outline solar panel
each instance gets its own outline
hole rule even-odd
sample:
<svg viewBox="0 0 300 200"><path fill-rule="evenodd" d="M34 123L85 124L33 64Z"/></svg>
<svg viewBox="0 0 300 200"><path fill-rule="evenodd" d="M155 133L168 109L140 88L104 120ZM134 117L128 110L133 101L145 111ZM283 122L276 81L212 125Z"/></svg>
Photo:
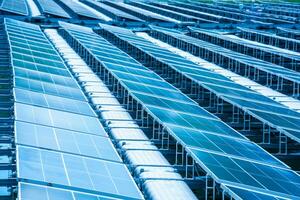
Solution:
<svg viewBox="0 0 300 200"><path fill-rule="evenodd" d="M130 4L136 7L140 8L156 13L160 14L164 16L170 17L180 21L189 22L195 22L200 21L202 20L198 18L190 15L180 13L165 9L165 8L160 7L147 4L140 2L130 2Z"/></svg>
<svg viewBox="0 0 300 200"><path fill-rule="evenodd" d="M29 15L28 7L26 1L27 0L3 0L0 6L0 10L2 10L16 14L23 15Z"/></svg>
<svg viewBox="0 0 300 200"><path fill-rule="evenodd" d="M120 2L104 1L103 3L116 8L130 14L138 17L144 20L156 21L169 22L175 22L177 21L170 19L172 18L167 18L161 15L151 12L147 10L138 8L134 6L133 6Z"/></svg>
<svg viewBox="0 0 300 200"><path fill-rule="evenodd" d="M77 1L69 0L58 0L62 3L67 7L73 12L78 15L82 17L86 17L92 19L102 19L100 20L104 19L100 17L99 16L92 12Z"/></svg>
<svg viewBox="0 0 300 200"><path fill-rule="evenodd" d="M241 31L241 33L239 37L254 41L258 41L256 42L267 44L285 49L288 49L292 51L296 51L299 52L300 50L300 41L299 41L295 39L278 36L274 33L272 33L264 31L259 31L255 29L242 28L238 28L239 31Z"/></svg>
<svg viewBox="0 0 300 200"><path fill-rule="evenodd" d="M186 148L188 152L201 166L208 174L213 176L218 183L223 184L241 185L245 188L250 188L270 194L277 194L282 196L296 199L300 197L299 191L299 176L280 161L276 159L265 151L229 127L219 120L208 117L204 113L198 116L187 112L186 113L170 109L159 101L157 105L149 105L150 103L155 104L157 101L145 100L142 94L135 96L139 87L148 96L157 94L157 100L161 95L159 92L162 88L155 90L155 82L150 92L146 90L149 86L143 88L142 75L138 83L127 85L127 82L114 75L106 61L100 56L97 49L101 47L109 49L111 53L111 57L115 57L117 63L123 57L119 56L125 54L109 43L101 37L93 33L91 29L83 29L79 26L63 23L59 23L63 29L59 32L68 41L72 41L75 49L82 51L90 58L96 59L103 68L111 72L111 76L115 77L125 87L127 92L153 117L155 121L159 122L176 140ZM286 189L282 188L286 183L290 185L292 189ZM173 101L182 98L178 95L173 97ZM193 101L186 99L186 104L192 104ZM140 69L148 70L144 66L140 65ZM90 45L91 41L97 41L99 42ZM122 29L116 29L112 28L120 33ZM124 29L124 35L129 32ZM89 37L82 38L82 34ZM105 29L110 29L110 26L106 26ZM125 64L122 69L127 69ZM132 59L128 56L128 61ZM178 101L178 106L182 104ZM277 187L272 187L273 183ZM94 70L101 70L99 68Z"/></svg>
<svg viewBox="0 0 300 200"><path fill-rule="evenodd" d="M245 188L241 188L229 186L225 186L225 187L229 192L232 196L236 196L236 198L246 199L257 200L282 200L285 198L280 198L280 197L275 195L262 193L256 191L244 189Z"/></svg>
<svg viewBox="0 0 300 200"><path fill-rule="evenodd" d="M82 101L86 101L86 99L83 95L81 90L73 88L62 86L58 84L54 84L25 78L16 76L15 81L16 87L25 89L33 91L51 95L69 98Z"/></svg>
<svg viewBox="0 0 300 200"><path fill-rule="evenodd" d="M298 53L292 51L280 49L280 48L244 39L234 35L229 35L219 34L215 32L211 32L206 30L197 28L192 29L193 32L209 36L208 42L215 43L217 38L223 42L218 45L234 51L245 54L244 49L248 48L253 49L248 52L249 56L261 59L290 69L294 69L295 71L299 71L299 65L300 57ZM280 61L275 59L269 59L271 53L275 57L281 57ZM228 43L232 43L232 45L225 45L226 41ZM233 46L239 45L239 47L234 49ZM194 37L201 38L196 36Z"/></svg>
<svg viewBox="0 0 300 200"><path fill-rule="evenodd" d="M95 113L91 108L87 102L80 101L61 97L35 92L34 92L22 89L16 88L14 90L15 100L16 102L38 106L46 108L54 109L73 113L80 114L88 116L97 117Z"/></svg>
<svg viewBox="0 0 300 200"><path fill-rule="evenodd" d="M300 82L300 79L296 72L292 70L276 65L245 55L232 51L216 45L203 41L194 38L181 34L172 34L174 37L180 40L195 44L196 45L206 49L210 49L212 51L224 56L240 62L240 63L248 65L263 71L279 77L287 79L293 82L298 83ZM171 36L171 32L168 32L165 31L163 32ZM164 30L158 30L161 32Z"/></svg>
<svg viewBox="0 0 300 200"><path fill-rule="evenodd" d="M113 146L109 138L96 135L88 134L72 130L72 131L69 130L29 123L20 121L15 121L16 144L35 147L68 153L94 158L118 162L122 162L116 151Z"/></svg>
<svg viewBox="0 0 300 200"><path fill-rule="evenodd" d="M221 153L229 156L233 156L243 158L245 158L250 161L261 162L266 162L275 166L282 166L281 162L277 160L272 157L259 147L255 144L247 140L243 140L238 138L232 137L228 135L217 132L213 133L211 132L207 132L196 130L187 130L181 127L175 126L170 126L169 130L173 132L177 141L181 141L189 147L197 149L201 149L213 152Z"/></svg>
<svg viewBox="0 0 300 200"><path fill-rule="evenodd" d="M28 147L18 146L17 149L17 154L18 176L21 181L28 182L37 182L43 185L50 183L60 189L62 185L66 189L78 191L79 190L83 192L118 198L141 199L140 193L133 181L125 165L119 163L68 154Z"/></svg>
<svg viewBox="0 0 300 200"><path fill-rule="evenodd" d="M44 108L20 103L15 103L15 110L16 120L37 124L48 126L56 127L65 129L70 130L97 135L102 135L102 136L106 135L106 134L99 121L98 118L66 112L57 110ZM64 121L60 119L66 120Z"/></svg>
<svg viewBox="0 0 300 200"><path fill-rule="evenodd" d="M43 14L47 14L59 17L68 18L70 18L69 14L65 11L57 4L53 1L55 0L35 0L35 1L39 6L41 9L43 13Z"/></svg>
<svg viewBox="0 0 300 200"><path fill-rule="evenodd" d="M92 6L90 7L94 7L99 11L115 19L116 20L122 20L137 21L141 22L144 21L134 16L122 11L115 8L109 6L100 2L98 2L90 0L84 0L83 2L86 4Z"/></svg>
<svg viewBox="0 0 300 200"><path fill-rule="evenodd" d="M242 21L234 19L233 18L223 17L220 15L207 12L202 12L198 10L194 10L180 6L153 2L152 5L153 5L177 12L193 16L197 17L201 23L237 23Z"/></svg>
<svg viewBox="0 0 300 200"><path fill-rule="evenodd" d="M13 64L15 68L14 72L15 78L15 85L17 87L37 92L84 101L86 101L86 99L76 82L71 78L69 73L60 57L40 30L39 30L34 26L29 24L24 27L24 23L6 19L6 28L8 33L8 37L11 42L11 47Z"/></svg>
<svg viewBox="0 0 300 200"><path fill-rule="evenodd" d="M191 152L202 166L206 167L210 170L211 174L215 179L220 180L226 184L230 184L242 187L246 189L251 189L256 191L260 191L264 193L276 195L287 198L296 199L300 198L299 177L296 173L288 169L278 168L266 166L266 165L248 161L220 154L208 152L207 151L190 149Z"/></svg>
<svg viewBox="0 0 300 200"><path fill-rule="evenodd" d="M38 26L5 18L4 22L9 40L14 76L14 125L18 172L17 177L20 182L19 194L18 199L55 199L59 198L66 199L94 198L107 199L144 199L126 167L123 163L97 116L87 101L86 97L57 52Z"/></svg>
<svg viewBox="0 0 300 200"><path fill-rule="evenodd" d="M88 194L83 192L79 192L72 190L60 189L48 186L43 186L39 185L20 182L18 187L20 191L18 198L21 200L54 200L52 199L61 200L111 200L116 199L116 198L99 195L92 194Z"/></svg>

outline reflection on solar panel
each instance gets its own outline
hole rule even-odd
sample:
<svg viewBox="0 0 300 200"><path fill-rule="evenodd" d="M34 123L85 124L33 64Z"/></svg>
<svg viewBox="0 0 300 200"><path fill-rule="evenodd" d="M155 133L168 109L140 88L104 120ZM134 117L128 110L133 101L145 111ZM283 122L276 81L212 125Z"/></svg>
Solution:
<svg viewBox="0 0 300 200"><path fill-rule="evenodd" d="M84 0L83 2L88 5L95 8L106 15L117 20L124 20L137 21L141 21L139 22L144 21L132 15L128 14L127 13L102 3L90 0Z"/></svg>
<svg viewBox="0 0 300 200"><path fill-rule="evenodd" d="M139 1L83 0L0 0L0 200L96 200L109 199L194 200L198 199L219 200L300 200L300 70L300 39L299 22L300 12L300 3L276 3L260 1L171 1L143 0Z"/></svg>
<svg viewBox="0 0 300 200"><path fill-rule="evenodd" d="M197 160L204 168L208 168L212 176L218 180L226 185L231 185L240 186L246 189L252 190L264 193L268 195L276 195L282 197L294 199L300 199L300 194L299 181L300 176L291 170L279 168L270 167L266 165L253 162L249 162L236 158L220 154L212 153L206 151L190 149L192 154L194 155Z"/></svg>
<svg viewBox="0 0 300 200"><path fill-rule="evenodd" d="M96 117L95 113L93 111L90 107L88 103L76 100L60 97L41 93L29 91L30 90L19 89L17 88L14 90L15 94L15 101L18 102L26 104L34 105L42 107L71 112L84 115Z"/></svg>
<svg viewBox="0 0 300 200"><path fill-rule="evenodd" d="M192 32L190 35L197 38L204 40L204 38L211 43L216 44L239 53L246 54L245 49L252 50L249 52L247 52L247 55L272 63L297 71L300 71L300 55L296 52L285 50L275 47L248 40L243 39L238 37L234 35L230 35L218 34L218 32L214 32L196 28L192 28Z"/></svg>
<svg viewBox="0 0 300 200"><path fill-rule="evenodd" d="M147 10L152 12L164 15L175 19L180 21L189 22L194 22L201 21L201 19L190 15L180 13L165 9L160 7L147 4L139 2L130 2L131 5ZM210 22L212 22L211 20Z"/></svg>
<svg viewBox="0 0 300 200"><path fill-rule="evenodd" d="M138 48L144 52L151 58L147 59L152 62L157 61L154 65L158 66L159 64L169 67L193 82L207 90L227 102L243 110L264 123L268 124L279 131L283 132L293 139L300 142L300 139L298 131L300 128L300 113L293 111L271 99L236 83L230 79L204 68L200 68L198 65L167 50L157 46L150 42L140 37L129 31L119 31L123 29L116 29L107 25L101 24L100 26L104 29L114 34L119 38ZM177 33L166 33L174 36Z"/></svg>
<svg viewBox="0 0 300 200"><path fill-rule="evenodd" d="M157 3L153 2L155 3L150 3L153 5L177 12L193 16L197 17L201 22L202 20L204 24L205 22L210 23L215 23L219 22L228 23L236 23L241 22L241 21L233 19L233 18L222 17L219 15L214 15L214 14L197 11L186 8L184 8L181 6L169 5L162 3Z"/></svg>
<svg viewBox="0 0 300 200"><path fill-rule="evenodd" d="M298 98L300 94L300 80L298 72L254 58L247 55L243 55L241 54L204 41L199 40L182 34L176 34L155 28L152 32L153 37L160 37L162 34L169 38L172 38L172 42L168 42L178 46L178 42L175 41L180 41L186 44L186 46L180 46L181 49L187 50L187 46L191 45L199 51L196 51L190 52L195 55L219 65L227 68L243 76L248 77L269 87L273 87L274 89L287 94L288 95ZM239 70L244 66L243 70Z"/></svg>
<svg viewBox="0 0 300 200"><path fill-rule="evenodd" d="M96 200L111 200L115 198L109 198L105 196L99 195L89 194L72 190L60 189L48 186L43 186L34 184L30 184L21 182L22 183L19 183L20 196L19 200L41 200L41 196L44 196L43 200L89 200L87 199Z"/></svg>
<svg viewBox="0 0 300 200"><path fill-rule="evenodd" d="M249 190L230 186L224 186L225 190L227 190L233 197L238 199L239 198L243 199L260 200L282 200L285 198L281 198L278 196L270 196L263 193L259 193L258 191Z"/></svg>
<svg viewBox="0 0 300 200"><path fill-rule="evenodd" d="M44 126L25 122L17 121L15 125L16 129L16 143L20 145L24 145L29 146L54 150L57 151L81 155L93 158L100 158L105 160L109 160L117 162L121 162L121 161L110 141L109 138L96 135L88 134L82 132L74 131L52 127Z"/></svg>
<svg viewBox="0 0 300 200"><path fill-rule="evenodd" d="M14 127L17 156L17 177L20 182L20 199L35 198L39 199L76 198L98 197L102 196L123 199L142 199L140 192L135 184L126 167L122 162L106 132L102 126L96 114L92 109L76 81L71 75L63 61L38 26L5 18L5 26L10 44L11 55L15 86L13 90L15 99L14 107L15 117Z"/></svg>
<svg viewBox="0 0 300 200"><path fill-rule="evenodd" d="M229 185L238 185L250 190L255 190L260 191L270 198L274 195L295 199L300 198L299 176L279 161L259 147L245 138L237 132L227 126L218 119L212 116L196 104L173 87L165 82L155 74L112 45L102 37L98 36L90 29L65 23L60 23L61 27L60 34L78 51L80 50L86 61L90 60L93 65L93 69L98 72L98 76L103 76L106 83L118 83L114 86L118 92L129 95L126 98L130 104L142 107L142 111L147 113L153 118L154 128L159 124L160 129L167 131L176 139L176 141L183 145L201 167L220 184ZM132 38L132 32L125 29L104 25L102 25L102 28L121 35L125 38ZM184 108L188 103L198 111L196 112L187 109L181 110L180 107ZM131 76L125 77L128 72L136 74L136 77ZM152 85L147 85L149 78L153 79ZM140 42L147 47L147 43L141 39ZM168 106L173 106L175 101L177 106L172 109ZM290 185L289 189L284 188L286 184ZM168 93L168 101L166 101L167 97L164 93ZM165 83L164 89L160 86ZM108 36L108 32L102 34ZM126 64L121 67L122 63Z"/></svg>
<svg viewBox="0 0 300 200"><path fill-rule="evenodd" d="M1 10L5 11L10 12L21 15L28 15L29 13L27 5L26 0L3 0L1 4L0 9Z"/></svg>
<svg viewBox="0 0 300 200"><path fill-rule="evenodd" d="M124 3L118 2L108 1L104 1L103 3L116 8L130 14L135 16L141 19L151 21L172 22L177 22L177 21L152 12L142 9L129 5Z"/></svg>
<svg viewBox="0 0 300 200"><path fill-rule="evenodd" d="M60 1L62 3L78 16L85 17L93 19L102 19L102 18L98 16L85 7L76 0L77 1L69 0L57 0Z"/></svg>
<svg viewBox="0 0 300 200"><path fill-rule="evenodd" d="M140 199L140 195L136 187L133 183L132 179L125 165L119 163L79 156L51 151L44 150L28 147L19 146L17 149L18 153L18 163L19 168L18 173L18 177L22 180L26 181L28 179L35 183L39 183L43 185L50 183L59 188L63 186L71 190L82 191L88 193L103 195L118 198L133 198Z"/></svg>
<svg viewBox="0 0 300 200"><path fill-rule="evenodd" d="M69 14L65 11L57 4L53 1L55 0L35 0L35 1L39 6L41 9L43 14L47 14L57 16L57 17L70 18Z"/></svg>
<svg viewBox="0 0 300 200"><path fill-rule="evenodd" d="M260 42L258 43L262 43L274 46L286 49L293 51L299 52L300 50L300 41L295 39L292 39L284 37L278 36L275 34L270 33L253 29L243 28L239 28L237 29L241 31L240 36L241 37L250 40Z"/></svg>

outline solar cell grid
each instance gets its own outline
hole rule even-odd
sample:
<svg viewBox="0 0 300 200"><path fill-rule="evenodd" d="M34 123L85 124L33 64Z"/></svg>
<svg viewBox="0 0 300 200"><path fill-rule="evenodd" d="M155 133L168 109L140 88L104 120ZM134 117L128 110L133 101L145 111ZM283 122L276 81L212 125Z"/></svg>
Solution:
<svg viewBox="0 0 300 200"><path fill-rule="evenodd" d="M213 133L211 132L205 132L198 130L186 130L182 127L170 126L169 128L175 135L176 139L181 141L189 147L196 149L202 149L208 151L221 153L221 154L234 156L251 161L266 163L266 162L275 166L283 166L281 162L275 159L258 146L255 144L247 140L242 140L236 137L229 137L225 134L221 134L218 132Z"/></svg>
<svg viewBox="0 0 300 200"><path fill-rule="evenodd" d="M287 128L295 130L299 129L296 124L299 124L300 118L300 114L276 102L271 99L238 84L224 76L219 76L211 75L214 79L209 82L211 71L204 68L201 70L196 70L200 68L200 66L186 59L178 57L175 61L179 63L174 64L174 57L177 57L174 53L164 50L164 54L158 53L162 48L144 40L140 46L141 38L137 36L132 32L126 31L122 32L119 30L114 32L114 28L110 29L110 26L104 25L101 24L101 27L114 34L122 40L126 41L145 52L149 55L167 65L179 73L198 83L198 84L207 89L231 104L237 106L263 122L271 123L273 127L279 129L280 131L287 132ZM185 70L185 64L189 64L188 71ZM207 71L206 77L201 73ZM300 140L294 136L292 136L293 139ZM130 37L124 37L127 33ZM281 120L283 114L285 119ZM285 133L290 136L292 133ZM148 44L146 49L144 44ZM219 82L215 80L216 78L220 80ZM261 112L256 111L261 108ZM175 34L169 32L166 34ZM190 68L196 69L191 71ZM294 117L286 117L291 115Z"/></svg>
<svg viewBox="0 0 300 200"><path fill-rule="evenodd" d="M118 163L84 157L51 151L19 146L17 149L18 153L18 161L19 167L18 174L21 179L29 179L41 182L48 182L59 185L66 185L68 189L75 190L80 187L84 192L98 191L96 194L102 194L108 196L118 197L127 196L133 198L139 199L140 195L129 174L125 166L125 165Z"/></svg>
<svg viewBox="0 0 300 200"><path fill-rule="evenodd" d="M43 186L21 182L18 187L20 188L20 194L19 192L20 200L41 200L42 196L44 198L42 200L51 200L55 199L72 200L115 200L119 198L116 198L99 195L96 195L79 192L73 190L59 189L47 186Z"/></svg>
<svg viewBox="0 0 300 200"><path fill-rule="evenodd" d="M111 6L119 9L126 12L131 13L131 14L136 16L145 20L156 20L166 22L174 21L171 19L165 18L165 17L155 13L133 6L123 3L117 2L105 1L102 3L104 3Z"/></svg>
<svg viewBox="0 0 300 200"><path fill-rule="evenodd" d="M70 9L76 14L80 16L87 17L93 19L102 19L102 18L98 16L85 7L78 3L78 1L68 0L58 0L61 2L67 7Z"/></svg>
<svg viewBox="0 0 300 200"><path fill-rule="evenodd" d="M17 121L15 122L16 134L16 143L19 145L23 145L42 148L57 151L79 155L100 159L108 160L116 162L121 162L121 160L113 146L109 138L73 131L51 127Z"/></svg>
<svg viewBox="0 0 300 200"><path fill-rule="evenodd" d="M70 130L86 133L105 136L106 134L102 126L97 118L93 117L76 114L62 111L44 108L25 104L19 103L15 103L16 119L17 120L35 124L60 128Z"/></svg>
<svg viewBox="0 0 300 200"><path fill-rule="evenodd" d="M17 198L28 199L28 194L36 194L38 199L69 198L74 199L105 196L102 200L111 197L121 199L142 199L141 193L136 186L126 167L122 162L97 116L88 103L81 89L54 48L38 26L9 19L4 20L11 51L12 66L14 74L14 111L15 117L14 125L17 153L18 181L23 181L38 184L25 195L23 190ZM50 185L54 187L45 189L43 185ZM89 194L78 193L82 191Z"/></svg>
<svg viewBox="0 0 300 200"><path fill-rule="evenodd" d="M299 77L295 71L276 65L245 55L226 49L210 43L193 38L182 34L178 34L170 32L167 32L168 35L171 35L179 39L203 48L208 49L208 48L219 54L235 60L239 60L241 62L245 64L253 65L256 68L276 75L280 77L284 77L293 82L299 83ZM163 32L166 33L166 31ZM240 59L235 59L238 58Z"/></svg>
<svg viewBox="0 0 300 200"><path fill-rule="evenodd" d="M89 58L97 59L105 69L109 71L130 94L137 101L141 104L148 114L150 114L154 119L165 127L173 137L177 138L182 145L185 146L195 159L199 158L199 162L203 168L209 172L216 172L216 180L220 183L233 183L237 185L242 185L246 188L253 188L258 189L264 192L275 193L285 196L295 197L299 194L281 188L285 184L279 181L284 174L289 174L291 179L300 179L297 175L290 171L287 166L282 163L251 142L219 120L213 120L204 113L198 116L191 113L187 113L181 112L179 107L177 111L169 109L170 104L165 101L166 98L157 98L165 94L160 92L164 88L145 85L142 75L137 83L135 78L128 76L125 81L112 72L118 68L119 73L126 72L128 68L126 65L122 66L107 63L105 59L93 50L101 47L104 42L107 47L110 44L101 37L93 34L88 30L83 30L77 26L64 23L60 23L62 28L61 33L68 42L72 39L74 45L83 45L76 47L87 50ZM273 176L279 176L273 181L282 186L272 188L267 185L271 175L266 173L274 172ZM203 149L209 150L213 152L205 152L207 155L219 153L217 160L199 156ZM82 31L81 35L87 33L93 35L93 40L100 41L92 45L77 32ZM249 163L249 165L258 176L254 178L245 171L246 166L239 167L245 163ZM186 99L177 105L180 106L193 101ZM180 101L181 96L175 96L171 98L167 96L174 101ZM292 187L298 187L296 183L291 181ZM147 68L141 65L140 68L147 72ZM117 50L110 53L116 56ZM153 105L148 102L150 102L159 105ZM260 176L267 178L262 180ZM183 130L188 133L182 134ZM117 60L123 57L116 57ZM201 159L206 163L202 164ZM151 99L146 99L151 95ZM167 104L162 104L161 100Z"/></svg>
<svg viewBox="0 0 300 200"><path fill-rule="evenodd" d="M20 77L16 77L15 80L15 86L19 88L23 88L24 89L42 93L47 94L59 96L78 100L82 101L86 101L86 99L81 90L73 88L62 86L61 85L44 82L38 81L32 79L28 79Z"/></svg>
<svg viewBox="0 0 300 200"><path fill-rule="evenodd" d="M27 5L26 0L3 0L1 5L0 8L2 10L14 13L16 14L25 15L25 16L29 14L28 8Z"/></svg>
<svg viewBox="0 0 300 200"><path fill-rule="evenodd" d="M70 72L64 69L61 69L45 65L43 65L35 63L27 62L23 60L15 59L13 59L12 62L16 69L19 68L24 72L20 73L16 71L16 74L19 73L19 76L31 77L35 77L35 75L30 76L26 74L30 72L25 71L28 70L36 71L36 73L40 73L38 72L44 73L48 73L50 74L45 76L48 76L55 75L63 77L70 77ZM34 73L33 71L32 73ZM53 79L55 79L54 77Z"/></svg>
<svg viewBox="0 0 300 200"><path fill-rule="evenodd" d="M71 18L67 12L63 10L60 6L55 3L54 0L35 0L35 1L39 6L44 14L48 14L53 15L59 17L67 18Z"/></svg>
<svg viewBox="0 0 300 200"><path fill-rule="evenodd" d="M158 107L162 107L175 110L179 112L189 113L193 113L196 115L207 116L205 117L212 118L216 118L215 116L202 109L199 108L199 106L193 104L185 103L180 103L171 98L164 98L160 96L152 96L144 94L134 93L133 91L133 95L142 102L146 105L154 106Z"/></svg>
<svg viewBox="0 0 300 200"><path fill-rule="evenodd" d="M70 112L84 115L89 116L96 117L96 115L90 107L88 103L87 102L79 101L61 97L49 95L47 94L39 93L26 90L15 88L14 91L15 97L15 101L18 102L33 105L54 109Z"/></svg>
<svg viewBox="0 0 300 200"><path fill-rule="evenodd" d="M198 18L191 15L185 14L180 13L157 6L155 6L147 4L140 2L130 2L132 5L155 13L162 14L165 16L173 18L177 20L191 22L196 22L202 20Z"/></svg>
<svg viewBox="0 0 300 200"><path fill-rule="evenodd" d="M108 15L113 18L118 18L130 20L137 21L144 21L134 16L122 11L109 6L100 2L93 1L89 0L84 0L83 2L87 4L87 5L91 5L92 7L96 7L99 11L104 13L104 14Z"/></svg>
<svg viewBox="0 0 300 200"><path fill-rule="evenodd" d="M221 179L229 184L233 184L238 185L247 189L247 188L265 192L271 194L276 194L280 196L295 199L299 199L299 176L294 172L287 169L274 168L261 164L238 159L222 155L194 149L190 149L192 154L193 154L197 157L199 162L208 167L213 176L217 179Z"/></svg>
<svg viewBox="0 0 300 200"><path fill-rule="evenodd" d="M50 71L51 69L45 72L40 72L42 71L35 70L35 68L23 67L15 67L18 65L13 65L15 66L14 70L15 74L15 76L21 77L29 79L37 80L41 81L55 84L69 87L74 88L79 88L77 84L75 83L73 79L69 77L59 76L54 73L50 73L53 71ZM67 72L69 71L64 70Z"/></svg>
<svg viewBox="0 0 300 200"><path fill-rule="evenodd" d="M282 200L284 199L279 197L263 193L260 193L256 191L248 190L235 187L226 186L231 193L232 191L232 195L235 195L239 197L240 198L244 199L259 200Z"/></svg>
<svg viewBox="0 0 300 200"><path fill-rule="evenodd" d="M213 38L218 38L225 41L234 43L234 44L238 45L242 45L250 48L259 49L269 53L277 54L275 55L280 56L286 57L292 59L299 60L300 58L300 56L295 52L287 50L283 51L283 50L276 47L270 45L266 45L261 43L255 42L241 38L238 37L234 35L229 35L219 34L215 32L205 30L196 28L193 28L192 31L195 32L205 34ZM263 56L262 59L263 61Z"/></svg>

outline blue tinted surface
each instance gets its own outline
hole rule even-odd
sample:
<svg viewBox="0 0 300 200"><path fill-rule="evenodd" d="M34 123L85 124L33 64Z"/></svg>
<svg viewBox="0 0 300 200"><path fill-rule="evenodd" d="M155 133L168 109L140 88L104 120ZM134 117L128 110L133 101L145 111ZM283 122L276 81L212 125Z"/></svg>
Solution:
<svg viewBox="0 0 300 200"><path fill-rule="evenodd" d="M87 191L97 191L100 193L106 193L112 195L122 195L134 198L141 198L140 194L124 164L118 163L78 156L57 152L19 146L17 149L18 153L18 164L19 168L18 175L21 179L29 179L42 182L58 184L67 186L67 187L76 189L81 188Z"/></svg>
<svg viewBox="0 0 300 200"><path fill-rule="evenodd" d="M28 184L20 186L18 199L48 199L54 200L100 198L116 197L118 199L142 199L142 196L128 170L121 160L97 116L87 101L77 82L68 70L63 61L38 26L5 18L5 24L12 54L12 66L14 73L14 85L15 137L17 152L17 177L19 181L38 184L34 186ZM45 187L41 185L50 185L54 187Z"/></svg>

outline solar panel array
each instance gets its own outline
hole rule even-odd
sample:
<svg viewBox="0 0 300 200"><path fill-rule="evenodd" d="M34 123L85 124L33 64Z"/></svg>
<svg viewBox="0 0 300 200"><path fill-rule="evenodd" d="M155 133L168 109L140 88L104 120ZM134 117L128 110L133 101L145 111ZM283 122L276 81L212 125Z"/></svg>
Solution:
<svg viewBox="0 0 300 200"><path fill-rule="evenodd" d="M196 64L165 49L157 46L150 42L142 38L137 36L132 32L124 33L111 28L106 29L119 37L119 38L140 49L154 59L173 69L177 72L183 75L189 79L196 82L204 88L215 94L220 98L227 102L240 108L251 115L265 123L283 132L295 140L300 141L299 133L300 115L298 112L293 111L277 102L254 91L248 88L238 84L226 77L215 73L205 68L201 68ZM176 33L167 33L165 34L176 35ZM106 28L106 25L101 25L101 27Z"/></svg>
<svg viewBox="0 0 300 200"><path fill-rule="evenodd" d="M182 2L176 2L175 5L179 5L187 8L201 11L206 12L213 13L238 19L243 19L243 20L247 19L251 22L255 21L259 23L269 23L280 24L284 23L291 24L295 23L295 18L287 17L288 16L274 15L266 14L260 10L258 11L251 11L251 8L246 10L245 9L241 9L237 6L234 4L226 4L222 2L218 2L215 4L199 2L189 2L189 4L187 4L183 5Z"/></svg>
<svg viewBox="0 0 300 200"><path fill-rule="evenodd" d="M300 41L295 39L292 39L284 37L278 36L274 33L273 34L265 31L261 31L253 29L243 28L238 28L238 30L240 30L239 36L246 39L259 42L260 43L262 43L286 49L293 51L299 52L300 50Z"/></svg>
<svg viewBox="0 0 300 200"><path fill-rule="evenodd" d="M248 77L252 76L255 81L263 80L258 77L261 75L265 75L265 77L272 76L279 78L279 80L285 80L292 82L291 88L294 84L299 88L300 79L298 73L293 70L287 69L287 68L264 61L230 50L208 42L204 41L182 34L174 34L170 32L159 31L167 35L171 38L175 38L171 41L176 45L180 45L179 41L185 42L191 46L199 48L198 52L194 51L193 54L223 67L229 68L231 70L244 76ZM291 96L293 95L298 96L298 90L293 91L290 87L286 92ZM270 79L265 79L268 81L262 83L268 86L273 84L270 81ZM249 70L248 66L251 70L253 67L253 71ZM256 73L256 70L260 72L261 73ZM191 49L193 47L188 47ZM278 83L280 86L280 81ZM285 92L283 90L280 92Z"/></svg>
<svg viewBox="0 0 300 200"><path fill-rule="evenodd" d="M126 199L141 199L142 197L127 168L122 162L95 113L90 106L76 81L69 72L63 61L38 26L10 19L5 19L5 26L10 44L12 66L14 70L15 122L15 133L17 157L17 176L20 183L21 199L28 199L30 194L39 194L30 198L45 199L66 199L65 195L72 197L82 192L99 196ZM36 192L27 194L28 190ZM45 189L45 185L52 186Z"/></svg>
<svg viewBox="0 0 300 200"><path fill-rule="evenodd" d="M72 0L0 0L0 166L0 199L38 200L133 199L198 199L300 200L299 154L300 150L300 81L299 30L300 4L283 2L240 2L226 1L198 2L188 0L184 2L175 0L166 2L150 1Z"/></svg>
<svg viewBox="0 0 300 200"><path fill-rule="evenodd" d="M292 69L296 71L300 71L300 55L296 52L285 50L279 48L248 40L238 37L234 35L224 34L219 34L216 32L209 31L202 29L194 28L191 30L195 33L199 33L197 35L191 34L191 35L200 39L200 35L204 37L206 41L213 43L234 51L252 56L259 59ZM250 50L246 53L246 49Z"/></svg>
<svg viewBox="0 0 300 200"><path fill-rule="evenodd" d="M162 124L173 137L184 146L197 162L204 169L220 183L229 187L242 186L245 193L252 194L251 190L256 190L264 193L267 197L271 198L275 195L295 199L300 199L300 193L299 176L279 161L255 144L251 142L212 115L208 113L194 102L162 79L156 74L137 62L126 54L115 47L103 38L97 35L90 29L66 23L59 23L63 29L60 31L61 35L71 44L76 51L80 51L84 57L90 60L96 59L93 63L98 61L101 65L95 64L94 70L102 72L105 69L128 93L137 102L152 116L154 120ZM105 25L101 25L106 31L122 37L131 39L134 38L133 33L128 30L116 27ZM147 46L147 43L141 39L140 43Z"/></svg>

